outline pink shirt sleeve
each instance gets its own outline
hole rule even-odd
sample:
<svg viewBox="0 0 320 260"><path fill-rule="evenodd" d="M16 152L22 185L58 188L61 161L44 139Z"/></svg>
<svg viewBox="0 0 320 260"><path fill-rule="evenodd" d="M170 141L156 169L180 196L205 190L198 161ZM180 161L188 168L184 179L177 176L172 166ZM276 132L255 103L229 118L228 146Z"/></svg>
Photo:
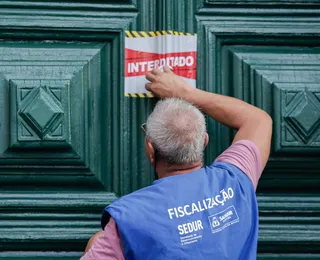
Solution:
<svg viewBox="0 0 320 260"><path fill-rule="evenodd" d="M224 162L232 164L240 169L250 178L254 185L255 190L257 188L258 182L263 170L262 167L262 159L258 147L252 142L248 140L240 140L232 145L225 151L219 156L217 158L214 162Z"/></svg>
<svg viewBox="0 0 320 260"><path fill-rule="evenodd" d="M80 260L117 260L125 260L122 247L121 239L115 222L113 218L110 218L109 222L105 227L103 234L94 242L92 246L89 250Z"/></svg>

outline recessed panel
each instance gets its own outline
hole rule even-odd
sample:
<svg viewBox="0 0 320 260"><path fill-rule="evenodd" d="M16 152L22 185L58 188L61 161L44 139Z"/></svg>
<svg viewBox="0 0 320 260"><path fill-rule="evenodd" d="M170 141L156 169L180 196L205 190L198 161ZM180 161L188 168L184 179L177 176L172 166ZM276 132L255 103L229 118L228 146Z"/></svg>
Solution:
<svg viewBox="0 0 320 260"><path fill-rule="evenodd" d="M310 5L319 4L319 1L315 0L307 0L303 1L291 0L279 0L275 1L269 0L228 0L224 1L218 0L205 0L205 4L212 5L218 4L221 5L235 5L233 4L242 5L261 5L265 4L270 5L289 5L287 4L294 5ZM202 1L204 1L203 0L199 0Z"/></svg>
<svg viewBox="0 0 320 260"><path fill-rule="evenodd" d="M2 98L1 102L6 103L7 109L1 113L10 113L2 115L4 117L10 117L10 145L7 149L20 147L41 149L44 148L71 148L71 138L69 134L71 125L70 108L70 81L75 74L82 70L85 65L99 52L104 44L76 43L66 43L62 42L52 43L39 42L19 43L12 42L0 44L0 70L6 82L3 87L8 89L10 103ZM81 86L75 86L78 90L77 95L82 95Z"/></svg>
<svg viewBox="0 0 320 260"><path fill-rule="evenodd" d="M320 152L320 102L319 98L320 92L320 85L312 84L308 84L300 86L301 87L288 84L278 84L273 87L275 87L274 92L275 104L276 104L274 116L275 126L276 131L275 134L275 147L276 151L283 152L297 151L298 152L305 151L309 153Z"/></svg>
<svg viewBox="0 0 320 260"><path fill-rule="evenodd" d="M317 63L320 58L320 49L316 48L312 49L304 48L245 46L236 46L228 48L228 59L222 62L228 64L225 68L231 68L232 76L233 80L225 77L223 81L234 95L263 109L274 118L273 151L272 156L277 156L277 152L283 152L302 155L303 152L313 153L319 152L320 124L320 103L319 98L320 90L319 79L320 81L319 67Z"/></svg>
<svg viewBox="0 0 320 260"><path fill-rule="evenodd" d="M101 66L105 65L107 57L101 58L101 51L105 50L108 43L62 42L31 42L26 43L14 42L3 42L0 46L0 72L1 78L0 85L1 89L0 102L1 106L0 119L4 123L0 125L0 162L3 167L12 169L20 164L26 169L35 168L39 171L43 166L53 177L57 167L64 168L70 165L70 175L76 174L75 165L82 175L95 176L98 182L102 175L100 158L96 158L96 153L101 149L100 134L103 130L99 122L102 113L100 103L103 91L102 87L107 88L106 84L102 86ZM24 174L26 179L30 178L28 169ZM0 171L5 175L7 171ZM11 179L13 175L6 179Z"/></svg>
<svg viewBox="0 0 320 260"><path fill-rule="evenodd" d="M12 104L17 108L13 108L11 112L12 117L18 119L15 123L16 127L12 127L11 132L11 141L13 146L33 145L36 147L39 142L45 143L47 140L47 147L54 144L54 141L67 142L70 146L69 136L68 132L70 127L69 122L69 109L68 111L69 103L69 80L15 80L10 82L10 87L12 91L12 95L15 95L16 100L16 104Z"/></svg>

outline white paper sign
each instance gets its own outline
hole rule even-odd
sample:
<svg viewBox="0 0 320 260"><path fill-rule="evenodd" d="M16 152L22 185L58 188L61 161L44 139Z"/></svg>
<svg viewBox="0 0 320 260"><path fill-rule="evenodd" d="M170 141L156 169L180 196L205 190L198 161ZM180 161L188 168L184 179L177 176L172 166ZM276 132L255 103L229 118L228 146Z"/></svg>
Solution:
<svg viewBox="0 0 320 260"><path fill-rule="evenodd" d="M125 96L132 97L152 97L153 95L145 90L145 84L148 82L145 78L146 73L154 68L158 68L167 65L171 67L174 73L180 76L191 86L196 87L196 64L197 42L197 38L196 34L182 33L171 31L143 32L144 31L126 31L125 44Z"/></svg>

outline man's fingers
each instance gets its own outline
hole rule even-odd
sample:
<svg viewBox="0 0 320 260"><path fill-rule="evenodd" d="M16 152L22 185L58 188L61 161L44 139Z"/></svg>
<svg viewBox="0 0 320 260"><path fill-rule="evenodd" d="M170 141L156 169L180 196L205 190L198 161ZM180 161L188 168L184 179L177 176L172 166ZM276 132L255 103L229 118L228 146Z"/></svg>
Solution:
<svg viewBox="0 0 320 260"><path fill-rule="evenodd" d="M171 73L172 73L172 71L170 67L166 65L166 66L163 67L164 72Z"/></svg>
<svg viewBox="0 0 320 260"><path fill-rule="evenodd" d="M146 83L145 86L146 90L151 91L151 87L152 83Z"/></svg>
<svg viewBox="0 0 320 260"><path fill-rule="evenodd" d="M157 75L162 73L162 71L158 68L154 68L151 72L152 74Z"/></svg>
<svg viewBox="0 0 320 260"><path fill-rule="evenodd" d="M156 77L157 76L152 73L153 72L148 72L146 75L146 79L152 82L153 81L154 81Z"/></svg>

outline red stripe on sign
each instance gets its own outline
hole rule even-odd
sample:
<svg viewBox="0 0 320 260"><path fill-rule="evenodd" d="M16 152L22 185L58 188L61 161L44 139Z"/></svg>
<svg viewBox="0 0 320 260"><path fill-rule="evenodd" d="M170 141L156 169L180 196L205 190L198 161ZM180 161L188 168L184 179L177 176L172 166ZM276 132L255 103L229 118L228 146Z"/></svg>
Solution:
<svg viewBox="0 0 320 260"><path fill-rule="evenodd" d="M192 52L180 52L161 54L138 51L125 48L125 77L141 76L146 75L147 71L151 71L153 68L157 68L165 65L169 65L173 68L173 72L177 75L192 79L196 79L196 51Z"/></svg>

